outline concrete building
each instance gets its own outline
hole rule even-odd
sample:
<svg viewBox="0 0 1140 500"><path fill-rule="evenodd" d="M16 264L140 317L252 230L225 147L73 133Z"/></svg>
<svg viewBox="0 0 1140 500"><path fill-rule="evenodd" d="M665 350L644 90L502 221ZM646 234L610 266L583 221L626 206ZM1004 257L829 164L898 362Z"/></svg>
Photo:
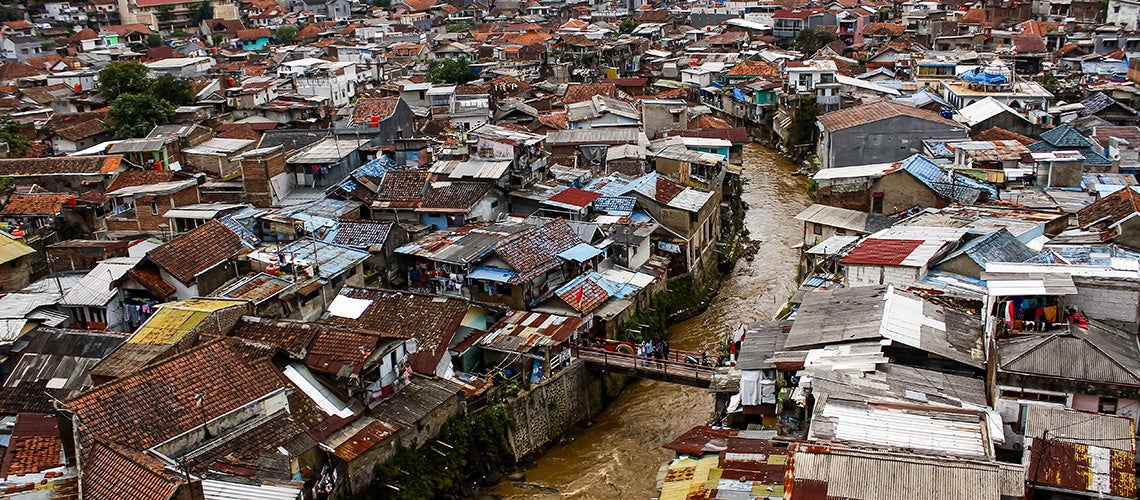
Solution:
<svg viewBox="0 0 1140 500"><path fill-rule="evenodd" d="M928 139L967 139L969 129L964 125L931 112L889 102L879 102L820 115L817 121L821 134L817 149L817 154L823 168L828 168L898 161L922 151L922 141Z"/></svg>

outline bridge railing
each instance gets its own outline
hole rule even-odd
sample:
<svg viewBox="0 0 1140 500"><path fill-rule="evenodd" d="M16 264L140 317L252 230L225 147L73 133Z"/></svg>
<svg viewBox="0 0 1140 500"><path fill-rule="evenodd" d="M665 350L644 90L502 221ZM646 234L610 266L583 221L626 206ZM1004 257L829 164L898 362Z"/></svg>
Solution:
<svg viewBox="0 0 1140 500"><path fill-rule="evenodd" d="M690 379L698 384L710 381L715 371L714 367L688 362L682 356L694 354L685 351L679 352L671 352L668 359L649 357L583 346L574 346L572 351L575 357L588 360L593 360L600 363L604 369L614 368L631 369L636 376L642 373L648 378L654 378L648 375L658 375L665 379L684 380Z"/></svg>

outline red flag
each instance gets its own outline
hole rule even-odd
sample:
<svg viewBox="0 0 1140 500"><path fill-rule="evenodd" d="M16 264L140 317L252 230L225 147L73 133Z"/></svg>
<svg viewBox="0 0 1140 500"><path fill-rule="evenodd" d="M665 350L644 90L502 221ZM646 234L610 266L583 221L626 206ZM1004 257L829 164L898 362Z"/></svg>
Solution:
<svg viewBox="0 0 1140 500"><path fill-rule="evenodd" d="M577 308L580 309L582 304L583 298L583 286L585 285L580 285L578 289L577 288L576 296Z"/></svg>

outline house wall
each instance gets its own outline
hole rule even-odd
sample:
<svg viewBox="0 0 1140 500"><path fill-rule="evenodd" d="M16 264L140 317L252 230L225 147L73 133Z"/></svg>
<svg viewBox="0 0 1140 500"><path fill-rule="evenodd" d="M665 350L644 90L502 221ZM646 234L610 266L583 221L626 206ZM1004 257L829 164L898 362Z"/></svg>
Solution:
<svg viewBox="0 0 1140 500"><path fill-rule="evenodd" d="M294 187L294 178L286 170L285 157L282 149L261 156L244 158L241 162L241 168L245 194L245 201L259 208L266 208L279 201Z"/></svg>
<svg viewBox="0 0 1140 500"><path fill-rule="evenodd" d="M1140 283L1122 278L1111 279L1098 277L1073 275L1073 280L1079 294L1065 296L1065 302L1084 312L1089 318L1099 320L1129 332L1135 332L1140 324Z"/></svg>
<svg viewBox="0 0 1140 500"><path fill-rule="evenodd" d="M1120 224L1120 234L1113 238L1114 242L1133 249L1140 249L1140 217L1133 217Z"/></svg>
<svg viewBox="0 0 1140 500"><path fill-rule="evenodd" d="M962 127L952 127L943 123L904 116L897 116L892 118L822 133L819 154L823 168L827 168L899 161L922 151L922 139L967 139L968 128Z"/></svg>
<svg viewBox="0 0 1140 500"><path fill-rule="evenodd" d="M600 387L590 391L583 389L602 384L600 380L590 378L583 362L573 360L568 366L524 395L508 402L507 414L515 424L510 431L509 442L517 461L535 455L601 410L600 397L594 399L593 394L601 392Z"/></svg>
<svg viewBox="0 0 1140 500"><path fill-rule="evenodd" d="M865 286L891 285L904 288L914 283L925 274L925 269L912 267L857 264L859 265L845 265L848 285L852 287Z"/></svg>
<svg viewBox="0 0 1140 500"><path fill-rule="evenodd" d="M24 256L8 262L0 264L0 290L13 291L19 290L25 287L30 283L31 269L31 256Z"/></svg>
<svg viewBox="0 0 1140 500"><path fill-rule="evenodd" d="M966 254L962 254L940 264L937 267L938 270L976 278L980 278L981 274L984 269Z"/></svg>

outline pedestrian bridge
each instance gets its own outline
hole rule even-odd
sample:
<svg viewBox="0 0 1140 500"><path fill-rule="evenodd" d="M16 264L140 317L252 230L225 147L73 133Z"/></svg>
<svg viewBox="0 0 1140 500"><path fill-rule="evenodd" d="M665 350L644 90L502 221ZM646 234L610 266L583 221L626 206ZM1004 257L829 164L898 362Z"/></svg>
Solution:
<svg viewBox="0 0 1140 500"><path fill-rule="evenodd" d="M668 359L662 359L582 346L574 346L573 353L576 357L586 363L587 367L607 372L612 372L635 377L704 388L709 388L716 373L716 367L702 365L690 361L700 359L699 353L684 351L670 351Z"/></svg>

